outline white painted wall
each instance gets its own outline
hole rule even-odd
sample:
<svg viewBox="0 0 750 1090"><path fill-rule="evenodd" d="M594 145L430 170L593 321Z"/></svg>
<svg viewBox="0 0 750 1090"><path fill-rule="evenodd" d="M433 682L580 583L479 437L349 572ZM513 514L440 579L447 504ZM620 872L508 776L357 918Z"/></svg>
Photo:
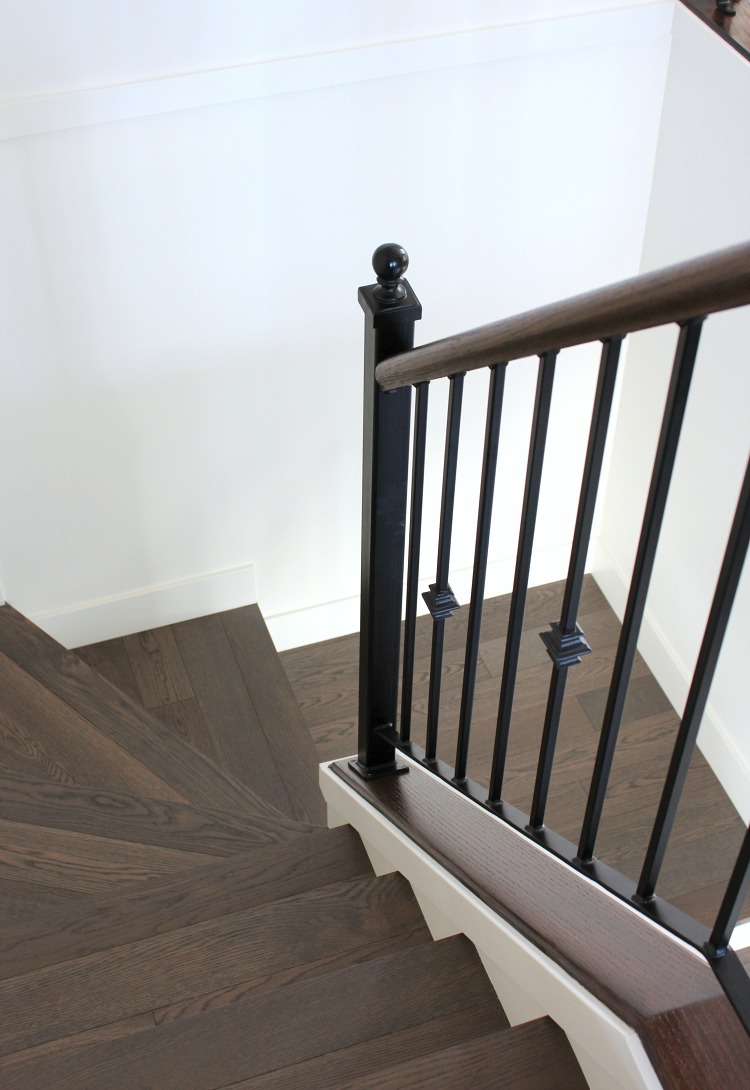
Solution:
<svg viewBox="0 0 750 1090"><path fill-rule="evenodd" d="M380 10L362 1L271 3L80 0L19 3L0 2L0 211L3 227L1 312L4 426L0 430L0 569L5 596L65 641L84 642L148 623L151 602L168 603L152 617L161 622L210 605L211 593L180 596L184 587L243 587L241 599L256 593L282 647L357 627L362 320L355 289L372 278L368 257L380 241L400 240L412 253L411 281L426 307L417 339L424 341L633 274L640 258L669 49L672 3L585 0L475 0L462 4L405 2ZM580 442L545 480L537 579L558 576L569 528L557 517L558 503L572 493L567 471L581 457ZM565 411L590 404L591 357L585 355L567 367L552 427L566 434ZM533 370L517 368L510 379L506 437L527 430ZM493 542L493 571L506 579L516 530L511 514ZM470 563L475 513L459 510L455 567ZM517 453L502 486L517 508L523 464Z"/></svg>
<svg viewBox="0 0 750 1090"><path fill-rule="evenodd" d="M750 340L750 307L714 317L706 323L649 599L640 649L678 711L683 708L749 452L750 370L747 365ZM750 111L750 65L678 3L675 14L674 37L641 267L649 270L750 238L750 211L743 191L750 172L750 143L742 138L744 120ZM622 611L633 561L667 382L674 334L659 332L635 338L628 353L597 560L597 575L611 601ZM744 573L700 737L701 748L745 820L750 820L750 737L745 673L750 652L750 572Z"/></svg>

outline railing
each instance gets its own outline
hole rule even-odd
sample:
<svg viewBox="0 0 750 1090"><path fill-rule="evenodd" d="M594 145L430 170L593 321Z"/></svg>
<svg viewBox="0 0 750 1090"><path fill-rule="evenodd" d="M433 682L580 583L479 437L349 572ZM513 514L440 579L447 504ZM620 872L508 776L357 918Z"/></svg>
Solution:
<svg viewBox="0 0 750 1090"><path fill-rule="evenodd" d="M707 623L639 880L635 883L594 857L599 828L630 680L703 322L710 313L750 303L750 244L746 244L413 350L414 324L421 315L421 305L403 276L409 261L403 248L382 245L372 259L379 283L359 290L366 317L365 418L359 740L355 772L368 779L407 771L397 758L400 748L458 790L704 953L750 1034L750 980L728 943L750 883L750 830L746 833L712 929L703 925L657 896L657 885L750 539L750 465L746 472ZM578 845L545 826L546 807L568 672L590 650L577 619L623 340L631 331L677 322L679 335L647 501ZM594 341L603 344L561 616L542 637L553 665L530 814L522 813L504 799L506 760L513 723L513 703L554 380L561 349ZM540 359L492 761L486 788L467 778L467 769L505 381L509 363L532 356ZM445 624L459 604L448 584L464 374L476 368L490 368L490 378L473 573L455 759L451 766L437 756ZM411 723L429 384L438 377L450 382L435 583L422 595L432 617L432 641L424 748L411 741ZM411 385L417 387L412 426ZM405 566L405 617L402 631Z"/></svg>

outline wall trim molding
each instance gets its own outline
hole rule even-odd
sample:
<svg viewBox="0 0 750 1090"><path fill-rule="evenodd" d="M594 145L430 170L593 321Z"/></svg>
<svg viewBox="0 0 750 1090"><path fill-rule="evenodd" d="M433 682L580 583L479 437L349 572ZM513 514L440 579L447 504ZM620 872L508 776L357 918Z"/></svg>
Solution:
<svg viewBox="0 0 750 1090"><path fill-rule="evenodd" d="M360 624L360 599L357 595L338 600L321 603L300 609L264 616L278 652L358 632ZM529 586L538 586L565 578L569 564L570 544L564 543L535 551L533 558ZM516 559L514 554L489 562L487 568L485 598L503 595L512 592ZM473 567L450 570L449 582L459 601L467 608L470 600ZM434 573L422 573L420 582L426 587L434 577ZM418 602L418 615L425 615L427 610L420 598Z"/></svg>
<svg viewBox="0 0 750 1090"><path fill-rule="evenodd" d="M671 34L674 0L654 0L638 7L614 6L607 10L436 35L240 65L49 94L0 102L0 141L113 122L321 88L531 55L597 46Z"/></svg>
<svg viewBox="0 0 750 1090"><path fill-rule="evenodd" d="M698 737L698 746L744 822L750 822L750 766L735 745L730 733L709 700L706 707ZM637 647L652 673L679 714L684 706L691 680L692 674L653 615L646 609ZM629 578L624 574L600 540L598 540L591 570L601 590L620 620L624 614L629 587Z"/></svg>
<svg viewBox="0 0 750 1090"><path fill-rule="evenodd" d="M257 602L254 565L235 568L83 603L66 609L28 614L32 621L68 649L191 619Z"/></svg>

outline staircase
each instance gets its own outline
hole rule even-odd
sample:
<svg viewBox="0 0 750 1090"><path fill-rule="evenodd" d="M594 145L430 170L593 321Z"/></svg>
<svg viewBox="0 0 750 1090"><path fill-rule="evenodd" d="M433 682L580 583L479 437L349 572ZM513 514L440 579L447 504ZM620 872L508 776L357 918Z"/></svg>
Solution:
<svg viewBox="0 0 750 1090"><path fill-rule="evenodd" d="M69 653L7 605L0 610L0 914L0 1085L6 1090L266 1090L421 1087L457 1090L485 1082L515 1090L582 1090L586 1085L565 1037L549 1018L510 1028L473 948L462 935L433 942L407 883L396 873L375 878L359 839L349 827L326 830L314 747L256 606L133 636L131 656L102 656L96 647Z"/></svg>

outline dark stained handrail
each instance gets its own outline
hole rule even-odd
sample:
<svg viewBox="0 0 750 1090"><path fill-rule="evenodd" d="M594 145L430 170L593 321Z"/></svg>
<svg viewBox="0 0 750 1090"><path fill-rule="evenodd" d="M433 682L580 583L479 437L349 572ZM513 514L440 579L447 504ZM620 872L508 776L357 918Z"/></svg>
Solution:
<svg viewBox="0 0 750 1090"><path fill-rule="evenodd" d="M542 353L547 351L609 338L750 303L750 241L714 253L633 278L446 338L389 358L376 368L376 379L381 389L388 390Z"/></svg>

